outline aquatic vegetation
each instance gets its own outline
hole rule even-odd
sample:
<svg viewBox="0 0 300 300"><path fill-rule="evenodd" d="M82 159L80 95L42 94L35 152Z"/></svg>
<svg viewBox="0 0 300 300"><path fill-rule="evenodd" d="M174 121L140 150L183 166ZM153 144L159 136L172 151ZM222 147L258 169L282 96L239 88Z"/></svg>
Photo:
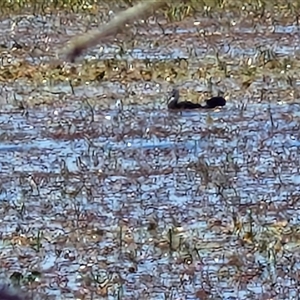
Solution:
<svg viewBox="0 0 300 300"><path fill-rule="evenodd" d="M140 1L32 1L4 1L1 8L0 83L0 154L1 170L0 175L1 283L13 285L33 298L42 299L93 299L101 297L119 299L163 299L172 298L225 299L292 299L298 296L299 228L296 217L299 212L299 100L298 1L185 1L177 5L170 2L146 20L133 22L125 33L101 41L100 45L88 49L73 63L65 61L60 51L70 39L111 20L115 14ZM180 93L180 101L208 105L219 99L212 96L222 95L227 101L224 109L203 109L173 113L167 108L167 93L175 87Z"/></svg>

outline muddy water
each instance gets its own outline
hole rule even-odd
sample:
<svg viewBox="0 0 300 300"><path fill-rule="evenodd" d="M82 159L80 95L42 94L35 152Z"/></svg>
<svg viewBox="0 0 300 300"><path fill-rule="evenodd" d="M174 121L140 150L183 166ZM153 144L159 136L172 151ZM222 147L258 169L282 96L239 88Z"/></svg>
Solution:
<svg viewBox="0 0 300 300"><path fill-rule="evenodd" d="M226 78L216 85L213 91L224 90L229 103L223 110L171 112L166 109L166 93L173 85L201 92L209 91L208 82L184 77L171 83L167 81L143 82L91 82L76 86L73 95L69 85L62 83L51 84L47 81L38 84L21 79L11 82L2 82L1 104L0 169L1 190L0 221L3 243L0 256L4 277L9 278L15 272L22 274L21 285L26 290L35 290L42 299L47 294L60 299L91 299L93 294L114 299L291 299L298 295L299 251L298 245L299 167L299 100L284 80L278 83L276 72L269 74L268 82L257 76L249 90L243 92L239 78ZM142 37L126 59L170 60L179 57L188 57L190 70L201 64L211 64L211 49L218 46L222 57L230 62L233 70L238 70L241 57L257 59L257 46L248 47L250 32L254 43L268 44L276 41L275 53L289 57L296 56L298 41L294 35L293 44L287 45L288 36L278 40L278 34L296 34L297 28L292 25L278 25L276 31L266 37L262 34L268 27L262 24L258 33L249 24L227 28L210 25L209 20L200 19L202 23L208 22L207 30L216 32L211 39L197 40L193 23L186 22L171 31L177 40L168 39L163 46L145 51L161 34L154 24L146 43ZM23 19L13 31L19 42L33 43L29 35L36 34L38 42L62 44L69 34L79 33L79 28L58 26L59 17ZM115 57L115 47L105 44L101 55L94 49L85 55L87 59L95 55L100 59ZM1 26L4 33L2 42L9 46L12 20L3 20ZM34 64L51 58L54 54L46 49ZM187 37L188 33L190 41L200 45L190 57ZM13 60L31 59L24 50L22 55L12 52ZM238 37L229 50L226 32ZM47 104L29 105L32 98L47 99ZM42 275L32 283L30 277L34 270ZM261 97L260 89L266 89L267 97ZM297 80L292 90L297 91ZM41 20L50 26L40 25Z"/></svg>

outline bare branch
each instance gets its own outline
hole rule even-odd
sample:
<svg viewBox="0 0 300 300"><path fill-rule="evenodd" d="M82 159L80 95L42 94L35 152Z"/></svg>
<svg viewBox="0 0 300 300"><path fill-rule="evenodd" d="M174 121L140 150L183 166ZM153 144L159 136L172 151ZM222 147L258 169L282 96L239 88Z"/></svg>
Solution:
<svg viewBox="0 0 300 300"><path fill-rule="evenodd" d="M99 30L93 30L78 37L72 39L68 46L63 50L63 52L68 60L73 61L79 56L87 49L95 46L100 43L102 39L119 33L126 28L125 25L131 23L135 20L146 17L152 14L156 10L161 7L165 5L167 0L146 0L143 2L138 4L133 7L127 9L119 14L112 20L106 24Z"/></svg>

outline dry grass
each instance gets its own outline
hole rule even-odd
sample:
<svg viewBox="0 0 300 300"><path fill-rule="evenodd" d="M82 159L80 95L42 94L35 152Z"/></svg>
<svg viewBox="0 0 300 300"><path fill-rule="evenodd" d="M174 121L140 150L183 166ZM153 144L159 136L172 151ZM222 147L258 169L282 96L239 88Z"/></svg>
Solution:
<svg viewBox="0 0 300 300"><path fill-rule="evenodd" d="M299 68L297 3L278 1L190 1L161 10L144 22L136 22L130 31L89 50L74 64L56 60L56 52L72 37L108 22L111 18L109 11L119 12L130 6L131 2L55 2L45 1L4 3L2 19L10 15L9 22L2 22L0 81L1 89L1 128L0 223L2 242L0 260L3 282L12 282L38 299L47 299L49 294L58 299L94 299L100 297L118 299L172 299L176 298L223 299L230 296L240 299L270 299L280 297L278 290L284 293L284 300L296 297L298 290L299 227L297 219L299 200L299 178L298 147L299 117L297 105L285 103L299 101L298 72ZM223 90L228 100L228 107L220 111L170 114L164 102L167 90L174 85L179 88L183 97L197 101Z"/></svg>

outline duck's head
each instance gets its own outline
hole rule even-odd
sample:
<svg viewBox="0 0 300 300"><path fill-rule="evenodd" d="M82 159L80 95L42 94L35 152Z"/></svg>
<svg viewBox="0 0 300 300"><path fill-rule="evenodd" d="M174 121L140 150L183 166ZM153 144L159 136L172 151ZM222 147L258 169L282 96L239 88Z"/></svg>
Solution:
<svg viewBox="0 0 300 300"><path fill-rule="evenodd" d="M176 108L177 103L178 105L179 95L179 91L177 89L173 89L168 97L168 108L171 109Z"/></svg>

